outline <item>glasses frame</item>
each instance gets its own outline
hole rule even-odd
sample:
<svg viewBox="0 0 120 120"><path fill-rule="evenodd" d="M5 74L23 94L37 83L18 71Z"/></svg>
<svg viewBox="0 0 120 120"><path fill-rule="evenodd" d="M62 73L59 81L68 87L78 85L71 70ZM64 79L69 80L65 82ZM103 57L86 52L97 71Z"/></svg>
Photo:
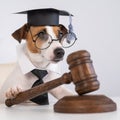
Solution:
<svg viewBox="0 0 120 120"><path fill-rule="evenodd" d="M39 37L38 35L36 38L37 39L34 39L32 33L30 29L29 29L32 39L32 40L34 43L36 48L42 50L49 48L53 41L59 41L59 43L62 39L63 38L68 35L66 34L60 39L52 39L52 36L48 34L46 35L49 35L51 39L51 41L47 47L43 48L41 48L37 47L36 42ZM71 34L74 34L75 39L73 43L69 46L67 47L65 47L61 44L63 48L68 48L72 46L73 46L77 39L76 35L73 33ZM68 34L70 34L69 32Z"/></svg>
<svg viewBox="0 0 120 120"><path fill-rule="evenodd" d="M72 46L73 46L77 39L76 35L72 32L73 33L70 32L66 34L61 38L63 38L68 35L70 34L74 35L75 40L74 41L70 46L66 47L62 46L64 48L68 48Z"/></svg>

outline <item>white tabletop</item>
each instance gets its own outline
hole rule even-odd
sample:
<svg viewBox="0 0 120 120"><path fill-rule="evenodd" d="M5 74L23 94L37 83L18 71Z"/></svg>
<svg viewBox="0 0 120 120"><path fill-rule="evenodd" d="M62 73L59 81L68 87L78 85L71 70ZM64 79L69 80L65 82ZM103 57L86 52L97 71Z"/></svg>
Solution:
<svg viewBox="0 0 120 120"><path fill-rule="evenodd" d="M7 107L3 104L0 105L0 120L120 120L120 97L116 97L111 99L114 100L117 104L117 111L104 113L100 113L84 114L73 114L59 113L55 113L53 109L53 105L52 104L43 106L40 106L32 104L21 104L13 106L9 108Z"/></svg>

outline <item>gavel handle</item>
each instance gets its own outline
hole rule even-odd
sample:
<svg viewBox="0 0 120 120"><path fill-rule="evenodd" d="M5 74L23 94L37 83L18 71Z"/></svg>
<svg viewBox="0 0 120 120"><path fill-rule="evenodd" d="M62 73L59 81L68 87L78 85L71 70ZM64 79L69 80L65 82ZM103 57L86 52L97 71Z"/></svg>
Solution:
<svg viewBox="0 0 120 120"><path fill-rule="evenodd" d="M32 88L22 92L18 94L15 98L11 99L7 99L5 102L6 106L11 107L13 105L21 103L28 100L36 97L54 88L63 84L66 84L71 82L72 80L71 74L70 73L66 73L61 77L59 78L45 83Z"/></svg>

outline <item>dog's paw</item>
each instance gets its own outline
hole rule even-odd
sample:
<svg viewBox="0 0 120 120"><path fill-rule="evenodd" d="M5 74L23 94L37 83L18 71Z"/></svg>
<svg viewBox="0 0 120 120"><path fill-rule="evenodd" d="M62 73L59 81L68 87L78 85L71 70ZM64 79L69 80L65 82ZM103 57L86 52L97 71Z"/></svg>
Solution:
<svg viewBox="0 0 120 120"><path fill-rule="evenodd" d="M7 94L5 94L7 99L11 99L16 97L16 95L20 93L21 91L22 93L22 88L21 88L17 86L18 87L11 88L5 93Z"/></svg>

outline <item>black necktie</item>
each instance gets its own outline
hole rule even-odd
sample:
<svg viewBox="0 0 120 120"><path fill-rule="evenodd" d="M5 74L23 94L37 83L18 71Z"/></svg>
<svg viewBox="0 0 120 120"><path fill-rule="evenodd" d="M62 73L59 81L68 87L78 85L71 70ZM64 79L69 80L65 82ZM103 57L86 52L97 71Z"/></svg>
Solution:
<svg viewBox="0 0 120 120"><path fill-rule="evenodd" d="M43 83L43 82L42 78L48 74L46 70L41 70L35 69L31 71L34 75L38 77L39 78L36 82L35 80L35 83L31 86L34 87ZM48 98L48 94L47 93L43 93L45 94L42 94L32 99L31 100L31 101L40 105L45 105L49 104Z"/></svg>

